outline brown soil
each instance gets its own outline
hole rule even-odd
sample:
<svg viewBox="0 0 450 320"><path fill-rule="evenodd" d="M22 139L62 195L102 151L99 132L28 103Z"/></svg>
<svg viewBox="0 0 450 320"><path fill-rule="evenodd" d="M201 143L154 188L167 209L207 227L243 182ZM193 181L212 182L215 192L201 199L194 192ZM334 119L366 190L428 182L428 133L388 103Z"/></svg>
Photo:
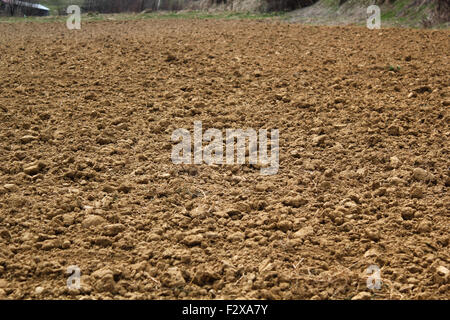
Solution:
<svg viewBox="0 0 450 320"><path fill-rule="evenodd" d="M195 298L344 299L354 298L421 299L449 299L449 191L450 180L449 141L449 32L396 29L369 30L357 27L317 27L250 21L187 20L150 20L142 21L84 23L81 31L68 31L63 23L2 24L0 43L0 299L81 298L169 299ZM277 175L261 176L257 165L175 165L171 161L171 132L182 127L192 130L194 120L201 120L204 128L278 128L280 132L280 168ZM381 267L381 290L368 290L365 271L371 264ZM80 290L68 290L66 269L71 265L78 265L82 274Z"/></svg>

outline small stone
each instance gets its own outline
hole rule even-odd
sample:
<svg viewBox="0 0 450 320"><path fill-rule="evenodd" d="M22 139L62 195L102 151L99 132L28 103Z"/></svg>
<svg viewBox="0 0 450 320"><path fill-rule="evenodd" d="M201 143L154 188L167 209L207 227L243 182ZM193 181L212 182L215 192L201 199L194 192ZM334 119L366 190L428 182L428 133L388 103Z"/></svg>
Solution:
<svg viewBox="0 0 450 320"><path fill-rule="evenodd" d="M374 248L370 248L372 249L367 250L364 255L365 258L376 256L378 256L378 251Z"/></svg>
<svg viewBox="0 0 450 320"><path fill-rule="evenodd" d="M95 287L98 291L103 292L114 292L115 288L114 274L111 270L104 268L106 269L101 269L94 272L90 275L96 279Z"/></svg>
<svg viewBox="0 0 450 320"><path fill-rule="evenodd" d="M70 248L71 242L68 240L64 240L61 246L62 249L66 249Z"/></svg>
<svg viewBox="0 0 450 320"><path fill-rule="evenodd" d="M205 217L208 211L208 207L206 206L199 206L194 208L189 212L189 216L192 218L199 218L201 219Z"/></svg>
<svg viewBox="0 0 450 320"><path fill-rule="evenodd" d="M91 242L92 244L97 245L103 247L107 247L111 245L112 245L112 240L110 238L102 236L92 239Z"/></svg>
<svg viewBox="0 0 450 320"><path fill-rule="evenodd" d="M66 227L71 225L74 224L75 220L75 214L64 214L62 218L63 225L66 226Z"/></svg>
<svg viewBox="0 0 450 320"><path fill-rule="evenodd" d="M420 233L427 233L431 232L432 228L432 224L431 222L427 220L424 220L420 222L417 227L417 231Z"/></svg>
<svg viewBox="0 0 450 320"><path fill-rule="evenodd" d="M114 143L114 140L112 138L104 136L98 136L96 139L96 143L100 145L104 145Z"/></svg>
<svg viewBox="0 0 450 320"><path fill-rule="evenodd" d="M400 161L398 158L399 157L394 156L390 158L390 163L393 168L397 168L399 167L401 162Z"/></svg>
<svg viewBox="0 0 450 320"><path fill-rule="evenodd" d="M87 228L100 225L106 223L107 221L103 217L96 215L89 215L89 216L85 218L82 222L82 226L86 228Z"/></svg>
<svg viewBox="0 0 450 320"><path fill-rule="evenodd" d="M104 228L103 234L107 236L115 236L126 229L124 225L122 224L108 224L110 225L106 225Z"/></svg>
<svg viewBox="0 0 450 320"><path fill-rule="evenodd" d="M361 292L359 293L353 297L352 298L351 300L370 300L371 298L371 294L367 292Z"/></svg>
<svg viewBox="0 0 450 320"><path fill-rule="evenodd" d="M170 288L184 286L186 283L181 271L176 267L172 267L167 270L161 277L161 283L165 286Z"/></svg>
<svg viewBox="0 0 450 320"><path fill-rule="evenodd" d="M436 268L436 272L441 276L448 277L450 274L449 268L448 270L447 268L443 266L440 266Z"/></svg>
<svg viewBox="0 0 450 320"><path fill-rule="evenodd" d="M42 162L38 162L36 163L30 164L25 167L24 168L24 172L29 175L35 175L39 173L44 167L45 169L45 164Z"/></svg>
<svg viewBox="0 0 450 320"><path fill-rule="evenodd" d="M412 284L405 284L403 285L397 290L401 293L407 293L415 286Z"/></svg>
<svg viewBox="0 0 450 320"><path fill-rule="evenodd" d="M443 266L440 266L436 268L436 272L434 278L437 283L442 284L448 283L450 278L450 273L449 269Z"/></svg>
<svg viewBox="0 0 450 320"><path fill-rule="evenodd" d="M266 183L259 183L255 186L255 190L259 192L263 192L270 191L271 187L271 185Z"/></svg>
<svg viewBox="0 0 450 320"><path fill-rule="evenodd" d="M287 231L292 229L293 226L291 222L289 221L281 221L277 223L277 228L284 232L288 232Z"/></svg>
<svg viewBox="0 0 450 320"><path fill-rule="evenodd" d="M380 239L380 234L378 230L374 230L368 229L370 230L366 230L366 234L367 238L368 238L373 241L378 242Z"/></svg>
<svg viewBox="0 0 450 320"><path fill-rule="evenodd" d="M417 97L417 94L415 92L411 92L408 94L408 98L412 98Z"/></svg>
<svg viewBox="0 0 450 320"><path fill-rule="evenodd" d="M320 183L320 188L323 189L330 189L331 187L331 182L329 181L322 181L324 182Z"/></svg>
<svg viewBox="0 0 450 320"><path fill-rule="evenodd" d="M301 197L288 197L284 199L283 198L282 203L286 206L288 206L296 208L300 207L304 205L308 202L307 200Z"/></svg>
<svg viewBox="0 0 450 320"><path fill-rule="evenodd" d="M44 250L49 251L47 250L52 250L52 249L60 247L60 245L61 245L59 241L55 239L51 239L49 240L45 240L42 244L41 249Z"/></svg>
<svg viewBox="0 0 450 320"><path fill-rule="evenodd" d="M8 230L4 229L2 230L0 230L0 237L8 241L11 239L11 236Z"/></svg>
<svg viewBox="0 0 450 320"><path fill-rule="evenodd" d="M344 205L345 208L352 209L356 208L358 205L353 201L349 200L345 202Z"/></svg>
<svg viewBox="0 0 450 320"><path fill-rule="evenodd" d="M420 199L424 197L424 192L422 187L417 185L415 186L413 186L411 190L411 197L414 198Z"/></svg>
<svg viewBox="0 0 450 320"><path fill-rule="evenodd" d="M381 197L386 195L387 193L387 188L382 187L378 189L374 192L374 196L376 196Z"/></svg>
<svg viewBox="0 0 450 320"><path fill-rule="evenodd" d="M104 185L102 189L103 191L107 193L111 193L115 191L115 188L109 185Z"/></svg>
<svg viewBox="0 0 450 320"><path fill-rule="evenodd" d="M0 279L0 289L2 289L8 287L8 281L4 279Z"/></svg>
<svg viewBox="0 0 450 320"><path fill-rule="evenodd" d="M425 170L421 168L415 168L413 171L412 176L415 180L424 182L429 180L429 173Z"/></svg>
<svg viewBox="0 0 450 320"><path fill-rule="evenodd" d="M321 135L314 137L312 140L313 144L317 146L323 145L325 143L327 136L328 135Z"/></svg>
<svg viewBox="0 0 450 320"><path fill-rule="evenodd" d="M349 198L357 204L360 204L361 202L361 198L358 194L354 193L350 193L349 196Z"/></svg>
<svg viewBox="0 0 450 320"><path fill-rule="evenodd" d="M193 246L200 245L203 240L203 236L201 235L188 235L190 236L186 236L181 242L188 246Z"/></svg>
<svg viewBox="0 0 450 320"><path fill-rule="evenodd" d="M8 191L13 192L13 191L17 191L18 187L17 185L13 184L6 184L2 187Z"/></svg>
<svg viewBox="0 0 450 320"><path fill-rule="evenodd" d="M231 233L228 237L228 240L233 242L234 241L243 241L245 238L245 234L242 232L236 232L232 234Z"/></svg>
<svg viewBox="0 0 450 320"><path fill-rule="evenodd" d="M304 109L312 107L314 104L310 102L303 100L305 99L301 97L299 98L295 98L292 103L292 106L296 108L300 108Z"/></svg>
<svg viewBox="0 0 450 320"><path fill-rule="evenodd" d="M367 170L364 168L359 168L358 170L357 168L356 175L359 177L365 177L367 173Z"/></svg>
<svg viewBox="0 0 450 320"><path fill-rule="evenodd" d="M23 144L26 144L31 142L37 139L37 138L31 135L26 135L20 138L20 142Z"/></svg>
<svg viewBox="0 0 450 320"><path fill-rule="evenodd" d="M227 215L234 220L239 219L241 219L243 215L242 214L240 210L233 208L229 209L227 209L226 212Z"/></svg>
<svg viewBox="0 0 450 320"><path fill-rule="evenodd" d="M389 135L394 136L399 136L400 132L400 128L399 127L395 125L390 125L392 126L388 127L387 131Z"/></svg>
<svg viewBox="0 0 450 320"><path fill-rule="evenodd" d="M119 192L128 193L132 190L132 186L127 184L122 184L118 187L117 191L118 190Z"/></svg>
<svg viewBox="0 0 450 320"><path fill-rule="evenodd" d="M294 238L304 238L314 233L313 227L309 226L305 227L304 227L295 232L293 235Z"/></svg>
<svg viewBox="0 0 450 320"><path fill-rule="evenodd" d="M35 293L38 295L42 294L44 291L45 290L44 287L39 286L35 288Z"/></svg>
<svg viewBox="0 0 450 320"><path fill-rule="evenodd" d="M406 182L402 179L398 177L394 176L395 177L388 178L388 181L390 185L401 185L405 183Z"/></svg>
<svg viewBox="0 0 450 320"><path fill-rule="evenodd" d="M204 271L197 272L193 280L193 283L199 286L205 286L203 285L213 284L215 281L220 279L220 277L218 273L209 271L208 270L204 270Z"/></svg>
<svg viewBox="0 0 450 320"><path fill-rule="evenodd" d="M404 221L405 220L410 220L414 218L415 213L413 209L409 207L408 207L401 209L401 215Z"/></svg>
<svg viewBox="0 0 450 320"><path fill-rule="evenodd" d="M325 177L329 177L328 178L333 176L333 169L328 169L324 171L324 173Z"/></svg>

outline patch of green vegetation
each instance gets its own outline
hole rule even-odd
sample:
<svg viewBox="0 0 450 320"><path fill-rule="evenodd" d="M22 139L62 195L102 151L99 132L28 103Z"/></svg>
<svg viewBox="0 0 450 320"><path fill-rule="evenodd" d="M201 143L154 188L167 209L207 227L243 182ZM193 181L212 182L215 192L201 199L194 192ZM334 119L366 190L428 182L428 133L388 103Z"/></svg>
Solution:
<svg viewBox="0 0 450 320"><path fill-rule="evenodd" d="M51 15L57 15L61 12L65 12L67 7L71 5L77 5L81 7L85 1L83 0L40 0L39 3L49 8L51 13Z"/></svg>
<svg viewBox="0 0 450 320"><path fill-rule="evenodd" d="M398 65L396 66L389 65L388 68L389 71L398 72L399 72L401 68Z"/></svg>
<svg viewBox="0 0 450 320"><path fill-rule="evenodd" d="M182 12L156 12L140 14L120 13L122 14L98 14L94 13L82 14L82 22L97 21L116 20L120 21L129 20L156 19L276 19L281 18L287 13L283 12L257 13L243 12L226 12L210 13L202 11L184 11ZM0 23L37 22L65 22L68 16L54 16L40 17L0 17Z"/></svg>
<svg viewBox="0 0 450 320"><path fill-rule="evenodd" d="M339 7L339 0L322 0L322 3L329 7L335 9L336 11Z"/></svg>
<svg viewBox="0 0 450 320"><path fill-rule="evenodd" d="M427 18L427 14L432 10L434 4L430 3L426 3L419 6L412 5L414 1L410 0L398 0L391 4L387 4L382 6L381 13L382 22L388 22L391 24L401 26L418 27L422 25L422 20Z"/></svg>
<svg viewBox="0 0 450 320"><path fill-rule="evenodd" d="M245 12L223 12L211 13L200 11L188 11L184 12L178 12L158 13L160 12L153 13L141 14L137 15L143 18L170 19L170 18L181 19L262 19L283 17L287 13L283 12L257 13Z"/></svg>

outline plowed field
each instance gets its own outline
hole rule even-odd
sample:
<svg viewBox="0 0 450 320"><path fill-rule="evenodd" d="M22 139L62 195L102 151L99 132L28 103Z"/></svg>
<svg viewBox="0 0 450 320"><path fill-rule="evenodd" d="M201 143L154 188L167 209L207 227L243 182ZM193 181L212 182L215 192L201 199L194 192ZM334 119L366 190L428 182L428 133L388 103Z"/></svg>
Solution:
<svg viewBox="0 0 450 320"><path fill-rule="evenodd" d="M177 20L107 21L84 23L81 30L68 30L64 23L2 23L0 38L0 299L68 299L207 299L448 299L450 295L449 270L450 214L449 108L450 104L449 31L398 29L369 30L361 27L317 27L261 21ZM171 162L172 132L180 127L193 131L194 121L202 121L203 128L279 129L279 169L276 175L261 176L258 165L179 165ZM82 277L79 289L67 287L68 266L78 266ZM370 290L367 286L370 266L380 269L381 286Z"/></svg>

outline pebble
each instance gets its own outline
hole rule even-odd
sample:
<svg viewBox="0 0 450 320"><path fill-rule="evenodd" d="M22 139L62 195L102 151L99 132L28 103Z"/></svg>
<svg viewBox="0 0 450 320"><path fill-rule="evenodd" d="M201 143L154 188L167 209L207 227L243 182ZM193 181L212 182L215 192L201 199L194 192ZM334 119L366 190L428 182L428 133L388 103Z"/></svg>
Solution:
<svg viewBox="0 0 450 320"><path fill-rule="evenodd" d="M400 128L397 126L395 125L391 125L393 126L388 127L387 131L389 135L394 136L399 136L400 134Z"/></svg>
<svg viewBox="0 0 450 320"><path fill-rule="evenodd" d="M37 162L37 163L26 165L28 166L24 167L24 173L28 174L29 175L35 175L39 173L44 167L45 169L45 164L42 162Z"/></svg>
<svg viewBox="0 0 450 320"><path fill-rule="evenodd" d="M390 185L394 185L399 186L397 185L402 185L406 182L404 180L398 177L394 176L395 177L388 178L388 181Z"/></svg>
<svg viewBox="0 0 450 320"><path fill-rule="evenodd" d="M218 273L207 270L202 270L196 274L193 280L193 283L199 286L209 285L214 283L215 281L220 279L220 277Z"/></svg>
<svg viewBox="0 0 450 320"><path fill-rule="evenodd" d="M35 293L38 295L44 292L45 288L44 290L44 287L39 286L35 288Z"/></svg>
<svg viewBox="0 0 450 320"><path fill-rule="evenodd" d="M411 190L411 197L414 198L420 199L424 197L424 193L423 188L422 188L419 186L413 186Z"/></svg>
<svg viewBox="0 0 450 320"><path fill-rule="evenodd" d="M370 248L372 249L367 250L364 255L365 259L366 258L374 256L378 256L379 255L378 251L374 248Z"/></svg>
<svg viewBox="0 0 450 320"><path fill-rule="evenodd" d="M226 214L231 218L233 219L233 220L242 218L242 214L241 211L234 208L231 208L226 210Z"/></svg>
<svg viewBox="0 0 450 320"><path fill-rule="evenodd" d="M401 163L398 157L394 156L390 158L390 163L393 168L397 168L399 167Z"/></svg>
<svg viewBox="0 0 450 320"><path fill-rule="evenodd" d="M352 298L351 300L370 300L371 298L371 294L367 292L361 292L359 293L353 297Z"/></svg>
<svg viewBox="0 0 450 320"><path fill-rule="evenodd" d="M287 231L292 229L293 225L290 221L281 221L277 223L277 228L284 232L288 232Z"/></svg>
<svg viewBox="0 0 450 320"><path fill-rule="evenodd" d="M97 226L106 223L106 219L103 218L103 217L95 215L88 215L82 222L82 226L86 228L92 227L93 226Z"/></svg>
<svg viewBox="0 0 450 320"><path fill-rule="evenodd" d="M8 287L8 281L4 279L0 279L0 289Z"/></svg>
<svg viewBox="0 0 450 320"><path fill-rule="evenodd" d="M302 228L295 232L293 235L294 238L304 238L309 235L313 234L314 232L313 228L311 226L307 226L307 227Z"/></svg>
<svg viewBox="0 0 450 320"><path fill-rule="evenodd" d="M126 229L124 225L122 224L108 224L110 225L106 225L104 228L103 234L107 236L115 236Z"/></svg>
<svg viewBox="0 0 450 320"><path fill-rule="evenodd" d="M6 184L2 187L8 191L12 192L17 190L18 188L18 186L14 184Z"/></svg>
<svg viewBox="0 0 450 320"><path fill-rule="evenodd" d="M186 283L181 271L176 267L171 267L173 268L168 268L168 270L162 275L161 279L161 283L165 286L170 288L184 286Z"/></svg>
<svg viewBox="0 0 450 320"><path fill-rule="evenodd" d="M417 231L420 233L427 233L431 232L432 228L432 224L431 222L427 220L424 220L420 222L417 227Z"/></svg>
<svg viewBox="0 0 450 320"><path fill-rule="evenodd" d="M109 185L104 185L102 189L103 191L107 193L111 193L115 191L115 188Z"/></svg>
<svg viewBox="0 0 450 320"><path fill-rule="evenodd" d="M406 207L401 210L401 215L404 221L405 220L410 220L414 218L414 215L415 213L413 209L409 207Z"/></svg>
<svg viewBox="0 0 450 320"><path fill-rule="evenodd" d="M443 266L440 266L436 268L436 272L440 275L446 277L448 277L450 273L449 269L447 269L447 268Z"/></svg>
<svg viewBox="0 0 450 320"><path fill-rule="evenodd" d="M8 230L4 229L0 231L0 237L4 239L9 241L11 238L11 236Z"/></svg>
<svg viewBox="0 0 450 320"><path fill-rule="evenodd" d="M31 135L26 135L20 138L20 142L23 144L26 144L31 142L37 139L35 138L37 137L35 137Z"/></svg>
<svg viewBox="0 0 450 320"><path fill-rule="evenodd" d="M317 146L319 146L325 143L327 136L328 135L321 135L314 137L312 140L313 144Z"/></svg>
<svg viewBox="0 0 450 320"><path fill-rule="evenodd" d="M376 242L380 240L380 234L378 230L366 230L366 234L367 238L369 238L371 240Z"/></svg>
<svg viewBox="0 0 450 320"><path fill-rule="evenodd" d="M228 236L228 240L231 241L243 241L245 239L245 235L244 232L236 232L234 233L233 233Z"/></svg>
<svg viewBox="0 0 450 320"><path fill-rule="evenodd" d="M270 184L264 183L259 183L255 186L255 190L259 192L263 192L268 191L270 190L272 186Z"/></svg>
<svg viewBox="0 0 450 320"><path fill-rule="evenodd" d="M46 251L49 250L60 247L61 245L60 241L56 239L52 239L48 240L45 240L42 244L41 249Z"/></svg>
<svg viewBox="0 0 450 320"><path fill-rule="evenodd" d="M97 279L95 286L98 291L105 292L113 292L115 289L115 283L113 273L111 270L104 268L106 269L101 269L96 271L91 274L92 276L93 277Z"/></svg>
<svg viewBox="0 0 450 320"><path fill-rule="evenodd" d="M309 108L313 106L313 103L306 101L305 101L303 97L299 97L301 98L295 98L293 102L292 101L292 106L296 108L302 108L304 109Z"/></svg>
<svg viewBox="0 0 450 320"><path fill-rule="evenodd" d="M282 203L286 206L290 206L296 208L300 207L308 202L307 200L301 197L288 197L284 199L283 198Z"/></svg>
<svg viewBox="0 0 450 320"><path fill-rule="evenodd" d="M188 235L190 236L186 236L181 242L188 246L193 246L200 245L203 240L203 236L201 235Z"/></svg>
<svg viewBox="0 0 450 320"><path fill-rule="evenodd" d="M415 168L413 171L412 175L414 179L418 181L422 181L423 182L428 180L429 175L427 171L421 168Z"/></svg>
<svg viewBox="0 0 450 320"><path fill-rule="evenodd" d="M435 278L434 276L436 282L441 284L448 283L450 278L450 273L449 269L443 266L440 266L436 268Z"/></svg>
<svg viewBox="0 0 450 320"><path fill-rule="evenodd" d="M118 188L117 190L120 192L127 193L129 193L132 189L133 187L131 185L125 184L121 184Z"/></svg>

